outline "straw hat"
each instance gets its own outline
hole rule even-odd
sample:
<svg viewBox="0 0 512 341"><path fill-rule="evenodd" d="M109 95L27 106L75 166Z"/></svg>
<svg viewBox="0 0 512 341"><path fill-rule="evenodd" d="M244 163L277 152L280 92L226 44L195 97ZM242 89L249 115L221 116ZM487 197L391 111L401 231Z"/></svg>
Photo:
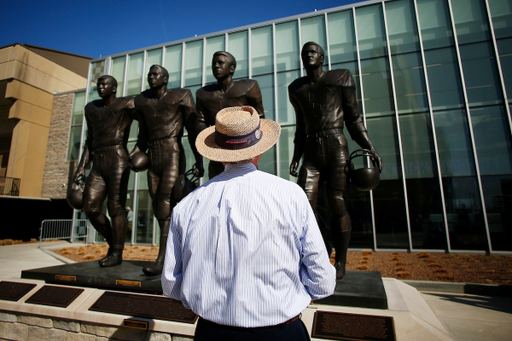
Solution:
<svg viewBox="0 0 512 341"><path fill-rule="evenodd" d="M277 141L281 132L281 128L278 123L267 119L260 119L256 110L249 106L240 106L236 107L229 107L217 112L215 126L204 129L196 138L196 148L201 155L213 161L226 162L235 162L250 159L261 154L271 148Z"/></svg>

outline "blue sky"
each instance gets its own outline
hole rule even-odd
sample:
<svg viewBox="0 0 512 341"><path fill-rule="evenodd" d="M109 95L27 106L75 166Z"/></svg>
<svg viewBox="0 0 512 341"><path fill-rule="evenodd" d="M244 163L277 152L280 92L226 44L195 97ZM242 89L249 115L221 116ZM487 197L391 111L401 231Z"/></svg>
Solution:
<svg viewBox="0 0 512 341"><path fill-rule="evenodd" d="M30 44L96 58L150 46L238 27L311 12L360 2L362 0L259 0L189 1L163 0L144 1L126 0L83 1L79 0L55 1L40 1L10 0L3 4L0 25L0 47L14 43Z"/></svg>

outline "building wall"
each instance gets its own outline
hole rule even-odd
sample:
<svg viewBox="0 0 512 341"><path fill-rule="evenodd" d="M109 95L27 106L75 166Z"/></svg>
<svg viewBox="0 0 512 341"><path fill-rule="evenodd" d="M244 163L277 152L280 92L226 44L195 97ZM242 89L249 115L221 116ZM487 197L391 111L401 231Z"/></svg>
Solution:
<svg viewBox="0 0 512 341"><path fill-rule="evenodd" d="M62 199L66 198L66 195L69 184L70 173L73 171L74 163L67 161L67 155L69 134L69 130L71 122L71 115L73 107L74 93L68 93L64 94L58 94L53 97L53 106L50 125L44 173L43 184L41 195L42 198Z"/></svg>
<svg viewBox="0 0 512 341"><path fill-rule="evenodd" d="M512 252L512 157L511 137L512 69L512 0L387 0L365 2L233 29L110 56L91 61L87 101L96 98L94 83L101 74L109 73L119 81L118 95L135 95L147 88L146 75L150 64L161 64L169 71L169 88L182 87L193 91L215 81L211 71L211 60L214 52L226 49L238 59L234 79L249 78L257 80L261 88L266 117L277 121L283 128L277 145L264 154L259 165L262 170L296 182L288 173L294 146L295 114L288 98L287 87L293 80L304 75L299 52L305 42L315 41L323 47L325 54L324 70L349 69L354 77L360 111L371 138L384 163L379 186L371 192L359 192L349 183L345 195L352 222L351 247L380 249ZM152 216L144 174L133 174L128 205L136 208L132 242L152 242L150 237L139 239L139 215ZM328 226L330 220L325 197L319 198L320 214ZM190 150L185 142L188 168L194 163ZM144 219L143 227L156 233L155 224ZM360 148L346 134L350 151ZM136 143L135 123L129 143Z"/></svg>
<svg viewBox="0 0 512 341"><path fill-rule="evenodd" d="M7 167L6 177L21 178L20 196L37 198L41 195L48 139L51 121L54 93L73 90L85 87L86 79L67 69L27 49L21 45L17 44L13 46L8 46L0 50L0 80L4 84L0 89L6 89L0 96L5 103L10 103L8 117L0 121L3 133L12 136ZM8 132L12 129L12 133Z"/></svg>

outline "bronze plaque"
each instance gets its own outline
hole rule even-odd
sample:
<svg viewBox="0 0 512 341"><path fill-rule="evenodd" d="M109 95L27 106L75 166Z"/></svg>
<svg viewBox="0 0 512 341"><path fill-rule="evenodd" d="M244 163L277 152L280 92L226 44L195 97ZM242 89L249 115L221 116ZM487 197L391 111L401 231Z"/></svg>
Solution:
<svg viewBox="0 0 512 341"><path fill-rule="evenodd" d="M185 308L180 301L161 296L144 295L112 292L106 291L88 310L117 314L164 320L188 323L194 324L198 316L190 310Z"/></svg>
<svg viewBox="0 0 512 341"><path fill-rule="evenodd" d="M314 316L312 337L339 340L360 341L358 340L368 341L373 340L392 341L396 340L394 329L393 318L388 316L378 316L342 313L333 312L317 311Z"/></svg>
<svg viewBox="0 0 512 341"><path fill-rule="evenodd" d="M36 286L36 284L28 283L20 283L16 282L2 281L0 284L0 300L17 301L20 299L32 289Z"/></svg>
<svg viewBox="0 0 512 341"><path fill-rule="evenodd" d="M64 275L55 275L55 280L59 281L68 282L76 282L76 276Z"/></svg>
<svg viewBox="0 0 512 341"><path fill-rule="evenodd" d="M127 319L123 320L123 326L126 327L135 329L146 330L148 329L148 322L142 321L132 320Z"/></svg>
<svg viewBox="0 0 512 341"><path fill-rule="evenodd" d="M116 284L117 286L128 287L136 287L140 288L142 286L140 281L136 281L120 280L116 280Z"/></svg>
<svg viewBox="0 0 512 341"><path fill-rule="evenodd" d="M80 288L75 288L61 287L45 285L40 289L25 302L28 303L44 305L53 306L66 308L85 290Z"/></svg>

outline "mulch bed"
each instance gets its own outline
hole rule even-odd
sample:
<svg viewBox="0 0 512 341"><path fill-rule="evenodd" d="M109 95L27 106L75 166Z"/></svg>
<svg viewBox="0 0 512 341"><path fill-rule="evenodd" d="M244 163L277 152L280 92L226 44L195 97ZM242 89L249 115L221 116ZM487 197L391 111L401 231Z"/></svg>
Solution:
<svg viewBox="0 0 512 341"><path fill-rule="evenodd" d="M359 252L348 252L347 270L370 271L379 271L383 277L389 277L399 279L431 281L457 282L491 284L512 285L512 256L456 254L434 253L421 252L417 253L382 252L376 252L366 250ZM76 247L69 247L53 251L74 261L81 262L99 259L104 257L108 248L106 244L101 245L91 245ZM126 246L122 256L124 260L154 261L158 254L158 247L144 246Z"/></svg>

